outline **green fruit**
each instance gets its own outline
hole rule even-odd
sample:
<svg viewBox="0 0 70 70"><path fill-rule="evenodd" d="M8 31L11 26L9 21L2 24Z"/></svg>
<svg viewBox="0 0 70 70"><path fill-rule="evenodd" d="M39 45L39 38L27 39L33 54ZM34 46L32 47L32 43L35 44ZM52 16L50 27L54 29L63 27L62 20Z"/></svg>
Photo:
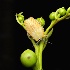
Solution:
<svg viewBox="0 0 70 70"><path fill-rule="evenodd" d="M18 20L21 21L24 19L22 17L18 17Z"/></svg>
<svg viewBox="0 0 70 70"><path fill-rule="evenodd" d="M41 17L42 18L38 18L36 19L40 22L41 26L44 26L45 24L45 20Z"/></svg>
<svg viewBox="0 0 70 70"><path fill-rule="evenodd" d="M70 13L70 6L67 10L68 13Z"/></svg>
<svg viewBox="0 0 70 70"><path fill-rule="evenodd" d="M55 12L51 12L53 13L49 13L51 14L49 16L50 20L55 20Z"/></svg>
<svg viewBox="0 0 70 70"><path fill-rule="evenodd" d="M20 15L22 16L18 16L18 20L21 22L22 21L24 21L24 16Z"/></svg>
<svg viewBox="0 0 70 70"><path fill-rule="evenodd" d="M59 12L60 16L64 16L66 13L66 11L64 7L63 7L59 9Z"/></svg>
<svg viewBox="0 0 70 70"><path fill-rule="evenodd" d="M31 67L36 63L37 57L36 59L36 55L32 50L28 49L24 51L21 55L20 59L22 64L27 67Z"/></svg>
<svg viewBox="0 0 70 70"><path fill-rule="evenodd" d="M23 22L24 20L24 16L21 14L24 12L20 12L22 13L17 14L18 18L18 21Z"/></svg>

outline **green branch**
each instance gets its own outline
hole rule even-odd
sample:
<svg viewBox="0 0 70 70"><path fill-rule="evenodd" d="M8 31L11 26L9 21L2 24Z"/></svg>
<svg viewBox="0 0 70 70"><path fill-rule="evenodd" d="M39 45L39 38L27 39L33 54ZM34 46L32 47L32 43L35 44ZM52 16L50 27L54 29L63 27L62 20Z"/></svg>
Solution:
<svg viewBox="0 0 70 70"><path fill-rule="evenodd" d="M47 34L51 28L53 28L54 25L60 21L67 18L69 15L70 17L70 12L69 14L57 19L51 22L50 26L46 29L45 34Z"/></svg>

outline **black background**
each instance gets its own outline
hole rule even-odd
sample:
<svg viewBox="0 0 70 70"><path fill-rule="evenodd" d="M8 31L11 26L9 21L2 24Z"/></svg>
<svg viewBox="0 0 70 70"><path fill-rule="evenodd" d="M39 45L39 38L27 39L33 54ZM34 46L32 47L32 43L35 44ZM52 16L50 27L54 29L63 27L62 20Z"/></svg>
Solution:
<svg viewBox="0 0 70 70"><path fill-rule="evenodd" d="M20 58L21 53L25 50L29 48L30 49L34 51L34 47L32 47L32 44L30 40L28 39L26 31L18 24L15 18L15 14L18 13L23 12L23 14L25 17L25 19L31 16L35 18L42 17L45 19L46 23L44 27L45 29L50 25L49 14L54 11L55 11L59 8L61 7L65 7L67 9L70 5L70 1L68 0L4 0L0 1L0 70L31 70L31 68L27 68L22 65L19 58ZM70 51L69 46L70 48L70 19L66 20L64 20L60 21L57 25L54 26L54 31L52 35L49 40L52 44L48 44L45 49L43 53L43 70L69 70L70 64L69 59L70 59L69 55Z"/></svg>

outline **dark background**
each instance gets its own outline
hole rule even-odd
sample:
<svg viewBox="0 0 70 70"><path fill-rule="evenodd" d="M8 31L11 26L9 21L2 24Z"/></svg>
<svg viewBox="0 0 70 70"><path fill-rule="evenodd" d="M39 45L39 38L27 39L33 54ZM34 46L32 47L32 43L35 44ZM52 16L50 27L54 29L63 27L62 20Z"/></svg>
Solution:
<svg viewBox="0 0 70 70"><path fill-rule="evenodd" d="M70 5L70 1L68 0L1 0L0 3L0 70L29 70L29 69L31 70L31 68L27 68L23 66L22 65L19 58L20 58L21 53L25 50L29 48L30 49L34 50L34 47L33 49L32 44L30 40L28 39L26 31L18 24L15 18L15 14L18 13L23 12L23 16L24 14L25 18L27 18L31 16L35 18L42 17L46 20L46 25L44 27L45 29L50 25L49 14L54 11L55 11L59 8L61 7L65 7L67 9ZM69 59L70 59L69 55L70 57L70 48L69 50L70 44L70 19L66 20L64 20L59 22L55 27L54 25L54 31L52 35L49 40L52 44L48 44L43 53L43 70L69 70L70 64Z"/></svg>

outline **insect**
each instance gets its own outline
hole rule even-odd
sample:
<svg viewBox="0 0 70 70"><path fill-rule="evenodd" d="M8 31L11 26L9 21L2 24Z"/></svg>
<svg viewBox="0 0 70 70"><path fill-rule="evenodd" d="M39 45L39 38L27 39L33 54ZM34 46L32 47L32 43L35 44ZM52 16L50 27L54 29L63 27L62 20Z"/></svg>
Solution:
<svg viewBox="0 0 70 70"><path fill-rule="evenodd" d="M41 39L45 36L44 33L44 29L37 20L32 17L29 18L24 21L25 28L28 34L29 33L31 37L32 35L32 38L36 41L40 40Z"/></svg>

